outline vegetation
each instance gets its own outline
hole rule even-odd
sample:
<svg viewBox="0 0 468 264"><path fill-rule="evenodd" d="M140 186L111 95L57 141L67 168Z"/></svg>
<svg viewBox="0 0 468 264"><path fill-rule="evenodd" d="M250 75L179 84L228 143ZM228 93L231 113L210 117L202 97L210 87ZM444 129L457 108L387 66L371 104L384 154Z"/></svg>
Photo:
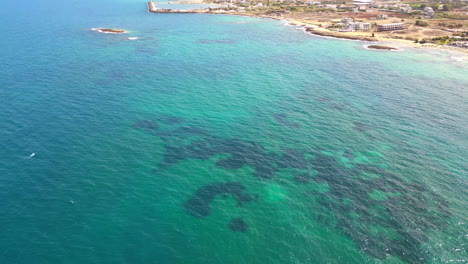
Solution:
<svg viewBox="0 0 468 264"><path fill-rule="evenodd" d="M418 26L424 27L428 26L428 23L421 20L416 20L415 25Z"/></svg>

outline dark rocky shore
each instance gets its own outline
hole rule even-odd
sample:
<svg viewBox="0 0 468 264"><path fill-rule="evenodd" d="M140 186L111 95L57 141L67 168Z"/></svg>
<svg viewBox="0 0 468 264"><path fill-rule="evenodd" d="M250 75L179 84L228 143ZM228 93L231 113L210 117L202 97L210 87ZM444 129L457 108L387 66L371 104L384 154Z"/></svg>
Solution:
<svg viewBox="0 0 468 264"><path fill-rule="evenodd" d="M390 46L376 45L370 45L366 47L370 49L385 50L397 50L397 48L389 47Z"/></svg>

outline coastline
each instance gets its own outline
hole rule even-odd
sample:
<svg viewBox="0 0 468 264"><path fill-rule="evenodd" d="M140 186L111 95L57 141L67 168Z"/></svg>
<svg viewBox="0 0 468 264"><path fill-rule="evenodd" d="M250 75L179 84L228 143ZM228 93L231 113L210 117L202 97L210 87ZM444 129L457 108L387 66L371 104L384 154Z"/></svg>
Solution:
<svg viewBox="0 0 468 264"><path fill-rule="evenodd" d="M374 36L370 34L370 32L363 31L357 32L341 32L329 30L310 23L307 23L298 19L294 19L262 14L256 14L241 12L243 13L237 12L213 11L206 9L179 10L163 9L157 9L156 5L150 4L154 1L150 1L148 4L148 11L152 13L173 13L196 14L206 14L229 15L260 18L278 20L290 25L295 26L302 27L306 33L317 36L348 40L378 43L382 42L391 43L400 43L415 48L429 48L457 52L468 56L468 49L464 49L443 45L429 44L431 45L416 43L411 40L399 38L392 38L380 36Z"/></svg>
<svg viewBox="0 0 468 264"><path fill-rule="evenodd" d="M443 45L429 44L420 44L410 40L402 39L398 38L378 37L373 37L368 35L363 35L367 32L353 32L358 34L353 35L340 32L333 31L326 29L318 27L316 25L305 23L301 21L294 19L286 19L273 16L261 15L248 14L242 13L224 13L230 15L234 15L248 17L264 18L282 21L290 25L301 27L303 28L305 33L321 37L326 37L347 40L369 42L379 43L383 42L388 43L393 43L404 44L411 47L416 48L428 48L449 51L457 52L468 56L468 49L460 49L453 47Z"/></svg>

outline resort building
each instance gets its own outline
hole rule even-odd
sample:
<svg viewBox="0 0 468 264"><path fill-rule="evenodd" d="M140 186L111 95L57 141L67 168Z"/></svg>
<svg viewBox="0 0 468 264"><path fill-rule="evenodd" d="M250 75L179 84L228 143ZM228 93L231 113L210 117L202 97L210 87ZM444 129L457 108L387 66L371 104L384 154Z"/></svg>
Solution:
<svg viewBox="0 0 468 264"><path fill-rule="evenodd" d="M404 23L392 23L390 24L386 24L378 25L377 31L388 31L399 30L403 30L404 28Z"/></svg>
<svg viewBox="0 0 468 264"><path fill-rule="evenodd" d="M347 28L352 30L355 31L369 31L371 27L371 25L370 23L358 22L351 22L347 23Z"/></svg>

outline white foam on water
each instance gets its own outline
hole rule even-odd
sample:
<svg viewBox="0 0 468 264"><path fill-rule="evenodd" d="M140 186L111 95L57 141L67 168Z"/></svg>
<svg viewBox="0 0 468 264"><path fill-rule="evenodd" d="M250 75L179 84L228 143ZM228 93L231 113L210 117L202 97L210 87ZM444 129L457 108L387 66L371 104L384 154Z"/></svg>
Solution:
<svg viewBox="0 0 468 264"><path fill-rule="evenodd" d="M462 62L460 61L464 61L464 58L463 57L459 57L451 56L450 58L455 61Z"/></svg>
<svg viewBox="0 0 468 264"><path fill-rule="evenodd" d="M129 37L126 39L131 40L136 40L140 38L136 37Z"/></svg>

